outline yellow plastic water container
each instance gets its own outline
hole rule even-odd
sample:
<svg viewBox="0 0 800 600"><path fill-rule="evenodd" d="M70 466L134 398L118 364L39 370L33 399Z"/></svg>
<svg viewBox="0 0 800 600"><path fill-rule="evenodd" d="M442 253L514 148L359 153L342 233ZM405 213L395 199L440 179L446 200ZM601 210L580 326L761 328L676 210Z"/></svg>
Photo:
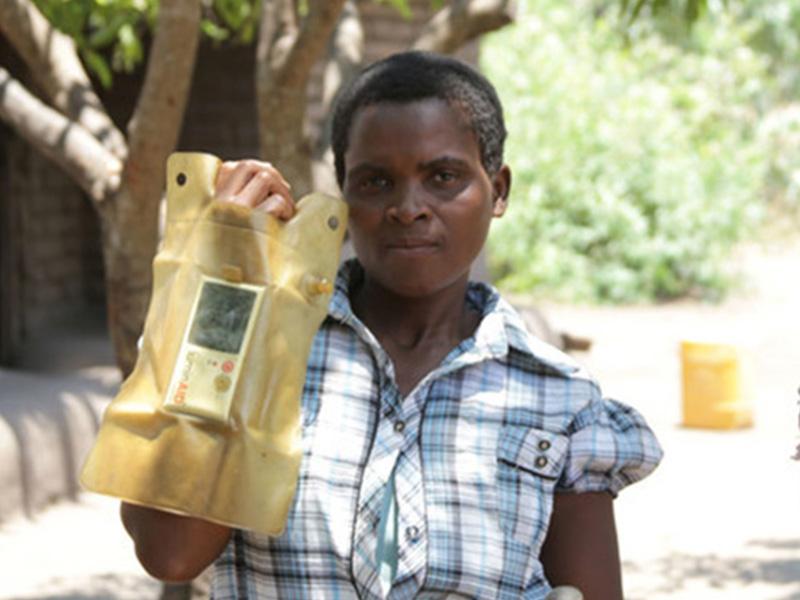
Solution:
<svg viewBox="0 0 800 600"><path fill-rule="evenodd" d="M734 345L692 341L682 341L681 348L683 410L683 426L690 427L721 429L729 429L749 427L753 425L753 412L751 404L743 390L739 352Z"/></svg>

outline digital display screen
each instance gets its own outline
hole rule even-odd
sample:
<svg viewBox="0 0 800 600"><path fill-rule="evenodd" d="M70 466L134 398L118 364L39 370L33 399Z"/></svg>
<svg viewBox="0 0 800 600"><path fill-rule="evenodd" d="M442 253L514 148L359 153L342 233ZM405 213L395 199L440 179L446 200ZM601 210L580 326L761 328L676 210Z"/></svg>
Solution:
<svg viewBox="0 0 800 600"><path fill-rule="evenodd" d="M246 332L249 318L257 296L255 292L237 287L206 281L203 286L189 335L189 341L194 344L227 353L238 353Z"/></svg>

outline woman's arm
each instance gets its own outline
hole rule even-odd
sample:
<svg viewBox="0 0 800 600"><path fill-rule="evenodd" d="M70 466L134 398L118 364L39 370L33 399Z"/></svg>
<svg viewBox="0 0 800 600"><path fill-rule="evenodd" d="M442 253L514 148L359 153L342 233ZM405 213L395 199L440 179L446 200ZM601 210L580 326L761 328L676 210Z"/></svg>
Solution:
<svg viewBox="0 0 800 600"><path fill-rule="evenodd" d="M231 528L199 519L177 515L146 507L134 505L123 502L121 506L121 518L126 529L134 542L137 556L144 569L155 578L171 582L191 581L216 559L226 546L231 534Z"/></svg>
<svg viewBox="0 0 800 600"><path fill-rule="evenodd" d="M555 493L553 511L547 535L541 553L545 574L552 586L571 585L580 589L586 600L622 600L621 571L613 509L613 500L610 494L602 492L578 494Z"/></svg>

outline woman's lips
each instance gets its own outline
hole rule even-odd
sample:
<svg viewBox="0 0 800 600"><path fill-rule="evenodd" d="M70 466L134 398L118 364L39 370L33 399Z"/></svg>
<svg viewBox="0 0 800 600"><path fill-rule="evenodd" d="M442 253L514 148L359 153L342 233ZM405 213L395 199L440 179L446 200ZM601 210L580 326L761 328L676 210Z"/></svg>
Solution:
<svg viewBox="0 0 800 600"><path fill-rule="evenodd" d="M438 250L438 244L432 240L424 239L408 239L393 241L385 245L389 252L410 255L416 255L429 254Z"/></svg>

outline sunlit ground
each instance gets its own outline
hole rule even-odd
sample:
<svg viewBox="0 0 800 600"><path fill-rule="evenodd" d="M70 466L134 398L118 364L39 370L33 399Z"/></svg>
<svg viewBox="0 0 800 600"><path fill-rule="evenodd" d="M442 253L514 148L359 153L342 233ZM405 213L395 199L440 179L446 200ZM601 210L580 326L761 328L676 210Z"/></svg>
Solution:
<svg viewBox="0 0 800 600"><path fill-rule="evenodd" d="M3 576L0 585L0 599L48 600L145 600L157 598L161 586L146 575L136 561L132 546L124 533L117 517L118 503L114 500L87 494L77 503L63 502L36 516L33 520L17 519L0 527L0 556L3 562Z"/></svg>
<svg viewBox="0 0 800 600"><path fill-rule="evenodd" d="M616 504L627 599L631 600L686 599L706 600L729 599L787 600L800 598L800 463L789 460L797 443L797 392L800 380L800 245L797 241L766 246L752 245L741 252L739 259L749 275L750 287L719 306L683 302L651 307L629 308L581 308L561 306L547 307L548 316L561 328L593 338L595 346L584 358L609 395L632 403L644 413L657 432L666 452L662 466L648 479L622 492ZM678 344L683 339L701 339L735 344L741 351L741 369L749 379L750 398L755 415L755 427L726 432L681 428L681 371Z"/></svg>

